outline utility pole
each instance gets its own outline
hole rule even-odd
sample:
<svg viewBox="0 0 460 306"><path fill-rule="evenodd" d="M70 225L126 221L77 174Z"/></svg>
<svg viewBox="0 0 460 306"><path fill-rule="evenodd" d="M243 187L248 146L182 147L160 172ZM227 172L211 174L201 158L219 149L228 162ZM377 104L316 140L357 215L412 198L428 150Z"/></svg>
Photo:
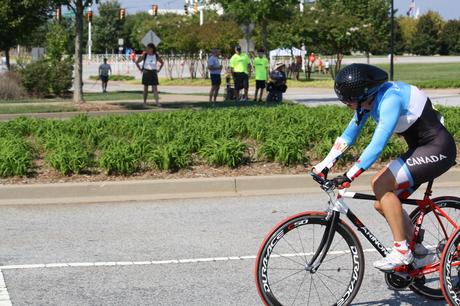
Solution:
<svg viewBox="0 0 460 306"><path fill-rule="evenodd" d="M391 30L390 49L390 81L393 81L394 77L394 0L392 0L391 3Z"/></svg>

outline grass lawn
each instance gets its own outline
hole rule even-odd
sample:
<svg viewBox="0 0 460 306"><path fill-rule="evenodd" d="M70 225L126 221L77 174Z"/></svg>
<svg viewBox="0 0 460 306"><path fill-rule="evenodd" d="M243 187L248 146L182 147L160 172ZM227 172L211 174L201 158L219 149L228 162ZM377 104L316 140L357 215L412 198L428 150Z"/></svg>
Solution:
<svg viewBox="0 0 460 306"><path fill-rule="evenodd" d="M74 107L69 105L0 105L0 114L11 114L34 113L38 113L59 112L69 112L78 110Z"/></svg>
<svg viewBox="0 0 460 306"><path fill-rule="evenodd" d="M395 70L394 79L416 85L422 88L456 88L460 87L460 63L440 63L438 64L395 64ZM299 81L288 79L288 87L323 87L332 88L333 82L329 75L314 73L311 74L311 81L305 81L305 73L301 73ZM165 78L160 78L160 85L169 86L210 86L210 79L191 79L189 78L169 80ZM379 64L378 66L389 72L389 64ZM131 84L140 84L140 80L126 81ZM255 86L255 80L251 78L250 83L251 87ZM225 86L225 79L223 79L223 86Z"/></svg>

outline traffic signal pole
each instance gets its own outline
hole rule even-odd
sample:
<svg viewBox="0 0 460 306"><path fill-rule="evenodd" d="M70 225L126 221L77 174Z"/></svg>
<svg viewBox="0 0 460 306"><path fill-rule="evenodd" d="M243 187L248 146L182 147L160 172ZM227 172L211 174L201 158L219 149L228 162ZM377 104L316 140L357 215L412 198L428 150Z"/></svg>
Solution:
<svg viewBox="0 0 460 306"><path fill-rule="evenodd" d="M393 81L394 77L394 0L392 0L391 3L391 29L390 48L390 81Z"/></svg>

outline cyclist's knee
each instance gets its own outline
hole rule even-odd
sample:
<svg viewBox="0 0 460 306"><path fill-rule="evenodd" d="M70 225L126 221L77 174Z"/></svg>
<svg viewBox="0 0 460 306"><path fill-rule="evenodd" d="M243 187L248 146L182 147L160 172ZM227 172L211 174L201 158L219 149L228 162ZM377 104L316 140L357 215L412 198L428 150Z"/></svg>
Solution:
<svg viewBox="0 0 460 306"><path fill-rule="evenodd" d="M383 210L381 205L379 201L376 201L374 204L374 209L382 215L383 215Z"/></svg>
<svg viewBox="0 0 460 306"><path fill-rule="evenodd" d="M388 168L385 168L377 174L374 177L372 181L372 188L375 194L378 199L382 197L385 193L389 192L393 192L395 187L395 179L391 172Z"/></svg>

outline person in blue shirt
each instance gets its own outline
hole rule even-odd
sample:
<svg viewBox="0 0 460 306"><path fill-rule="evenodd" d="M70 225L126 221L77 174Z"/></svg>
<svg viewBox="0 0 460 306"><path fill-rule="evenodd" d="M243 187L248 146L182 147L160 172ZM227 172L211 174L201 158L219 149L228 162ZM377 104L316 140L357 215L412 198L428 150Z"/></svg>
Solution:
<svg viewBox="0 0 460 306"><path fill-rule="evenodd" d="M340 70L335 79L335 91L339 99L356 113L341 136L336 141L326 158L314 167L313 171L325 175L347 149L354 144L366 122L371 116L377 124L371 141L351 169L344 174L333 179L334 184L339 188L345 188L364 171L371 167L379 157L392 135L396 133L403 136L409 147L408 151L392 161L375 175L372 182L372 187L377 199L374 206L386 219L391 229L394 240L394 246L388 256L374 262L374 267L384 271L390 271L399 266L409 264L414 260L414 253L409 249L407 241L411 240L414 228L406 212L402 208L400 198L406 198L423 183L439 176L455 164L456 154L456 145L452 136L443 125L439 114L433 109L430 99L417 87L401 82L388 82L388 76L386 72L377 67L364 64L352 64ZM422 244L416 244L415 254L426 252Z"/></svg>

